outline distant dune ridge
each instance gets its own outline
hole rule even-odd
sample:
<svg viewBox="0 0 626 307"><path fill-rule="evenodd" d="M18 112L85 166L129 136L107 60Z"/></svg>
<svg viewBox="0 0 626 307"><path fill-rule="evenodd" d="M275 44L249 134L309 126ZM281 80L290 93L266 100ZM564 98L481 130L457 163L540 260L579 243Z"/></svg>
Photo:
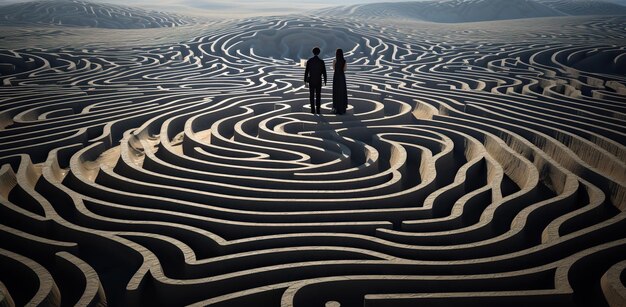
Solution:
<svg viewBox="0 0 626 307"><path fill-rule="evenodd" d="M389 2L372 3L330 7L306 12L314 15L369 19L386 19L448 23L474 22L547 17L592 15L626 15L626 0L429 0L425 1ZM101 28L114 28L127 29L173 27L188 24L189 18L169 13L153 11L121 5L74 0L42 0L0 6L0 24L12 25L19 24L49 24ZM206 11L221 11L235 13L240 6L219 6L206 4Z"/></svg>
<svg viewBox="0 0 626 307"><path fill-rule="evenodd" d="M539 0L545 5L565 14L578 16L581 15L621 15L626 14L626 8L623 4L621 5L616 2L611 2L588 0Z"/></svg>
<svg viewBox="0 0 626 307"><path fill-rule="evenodd" d="M527 18L550 17L574 15L621 15L626 14L626 7L615 3L591 0L444 0L442 1L427 1L382 3L362 4L317 10L317 14L362 18L391 19L414 20L449 23L516 19Z"/></svg>
<svg viewBox="0 0 626 307"><path fill-rule="evenodd" d="M140 8L75 0L53 0L51 1L36 1L6 5L0 7L0 24L10 25L29 24L54 24L68 26L127 29L173 27L189 23L182 18L174 14L145 10Z"/></svg>

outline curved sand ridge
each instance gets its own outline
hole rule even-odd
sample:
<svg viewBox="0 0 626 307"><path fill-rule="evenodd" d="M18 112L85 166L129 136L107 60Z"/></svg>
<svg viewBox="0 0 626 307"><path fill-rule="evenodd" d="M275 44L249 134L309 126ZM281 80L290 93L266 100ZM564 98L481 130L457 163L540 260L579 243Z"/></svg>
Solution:
<svg viewBox="0 0 626 307"><path fill-rule="evenodd" d="M393 28L332 18L291 17L254 18L227 25L181 44L118 48L96 47L83 48L2 50L0 174L0 302L5 305L44 304L175 305L262 306L525 306L531 305L594 306L624 304L624 263L626 252L626 124L626 80L623 76L624 42L623 18L590 18L535 22L522 29L514 22L454 26L427 24ZM323 115L315 116L308 111L308 93L302 83L303 68L284 54L299 55L301 51L259 49L253 38L270 33L278 41L300 29L329 27L354 39L354 48L346 48L350 107L346 116L330 115L330 89L324 88ZM600 72L577 70L575 65L603 53L612 63ZM305 42L296 39L289 47L297 50Z"/></svg>

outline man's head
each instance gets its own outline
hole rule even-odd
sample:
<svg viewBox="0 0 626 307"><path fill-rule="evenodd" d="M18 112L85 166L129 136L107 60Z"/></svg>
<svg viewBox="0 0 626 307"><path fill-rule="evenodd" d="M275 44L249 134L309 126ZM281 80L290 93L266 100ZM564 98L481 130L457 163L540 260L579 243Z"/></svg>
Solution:
<svg viewBox="0 0 626 307"><path fill-rule="evenodd" d="M312 51L315 56L319 55L321 51L319 47L314 47Z"/></svg>

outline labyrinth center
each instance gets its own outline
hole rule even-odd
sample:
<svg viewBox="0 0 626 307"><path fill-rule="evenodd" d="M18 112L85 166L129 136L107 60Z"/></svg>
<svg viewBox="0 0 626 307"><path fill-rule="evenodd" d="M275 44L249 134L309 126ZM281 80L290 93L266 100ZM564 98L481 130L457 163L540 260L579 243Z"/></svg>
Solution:
<svg viewBox="0 0 626 307"><path fill-rule="evenodd" d="M12 28L3 33L0 57L0 306L48 305L349 306L625 306L626 295L626 17L578 17L462 24L385 24L353 19L296 15L209 22L188 21L165 15L159 19L137 21L142 28L163 22L169 29L114 30L69 28ZM322 88L322 115L311 115L301 59L310 58L312 46L320 46L329 74L328 86ZM349 105L346 115L332 115L332 61L337 47L346 52ZM23 38L41 37L34 48Z"/></svg>

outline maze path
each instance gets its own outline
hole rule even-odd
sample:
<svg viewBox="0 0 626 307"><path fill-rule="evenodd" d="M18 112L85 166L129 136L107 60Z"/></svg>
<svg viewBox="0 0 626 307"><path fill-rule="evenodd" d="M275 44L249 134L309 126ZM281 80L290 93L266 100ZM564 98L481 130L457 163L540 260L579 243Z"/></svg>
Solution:
<svg viewBox="0 0 626 307"><path fill-rule="evenodd" d="M4 304L143 304L241 306L372 306L575 305L624 304L626 144L626 97L623 59L624 17L539 21L535 28L517 29L518 22L502 22L498 37L492 28L478 24L466 27L430 25L431 29L396 28L328 18L293 16L281 18L253 18L213 26L212 31L177 44L146 44L136 47L40 48L1 50L0 211L0 270L0 301ZM276 53L262 47L262 42L302 44L293 34L312 27L327 35L304 31L305 39L317 40L329 50L335 36L345 37L350 106L345 116L332 115L329 90L324 91L322 116L310 115L299 59L307 55L306 48L283 49Z"/></svg>

